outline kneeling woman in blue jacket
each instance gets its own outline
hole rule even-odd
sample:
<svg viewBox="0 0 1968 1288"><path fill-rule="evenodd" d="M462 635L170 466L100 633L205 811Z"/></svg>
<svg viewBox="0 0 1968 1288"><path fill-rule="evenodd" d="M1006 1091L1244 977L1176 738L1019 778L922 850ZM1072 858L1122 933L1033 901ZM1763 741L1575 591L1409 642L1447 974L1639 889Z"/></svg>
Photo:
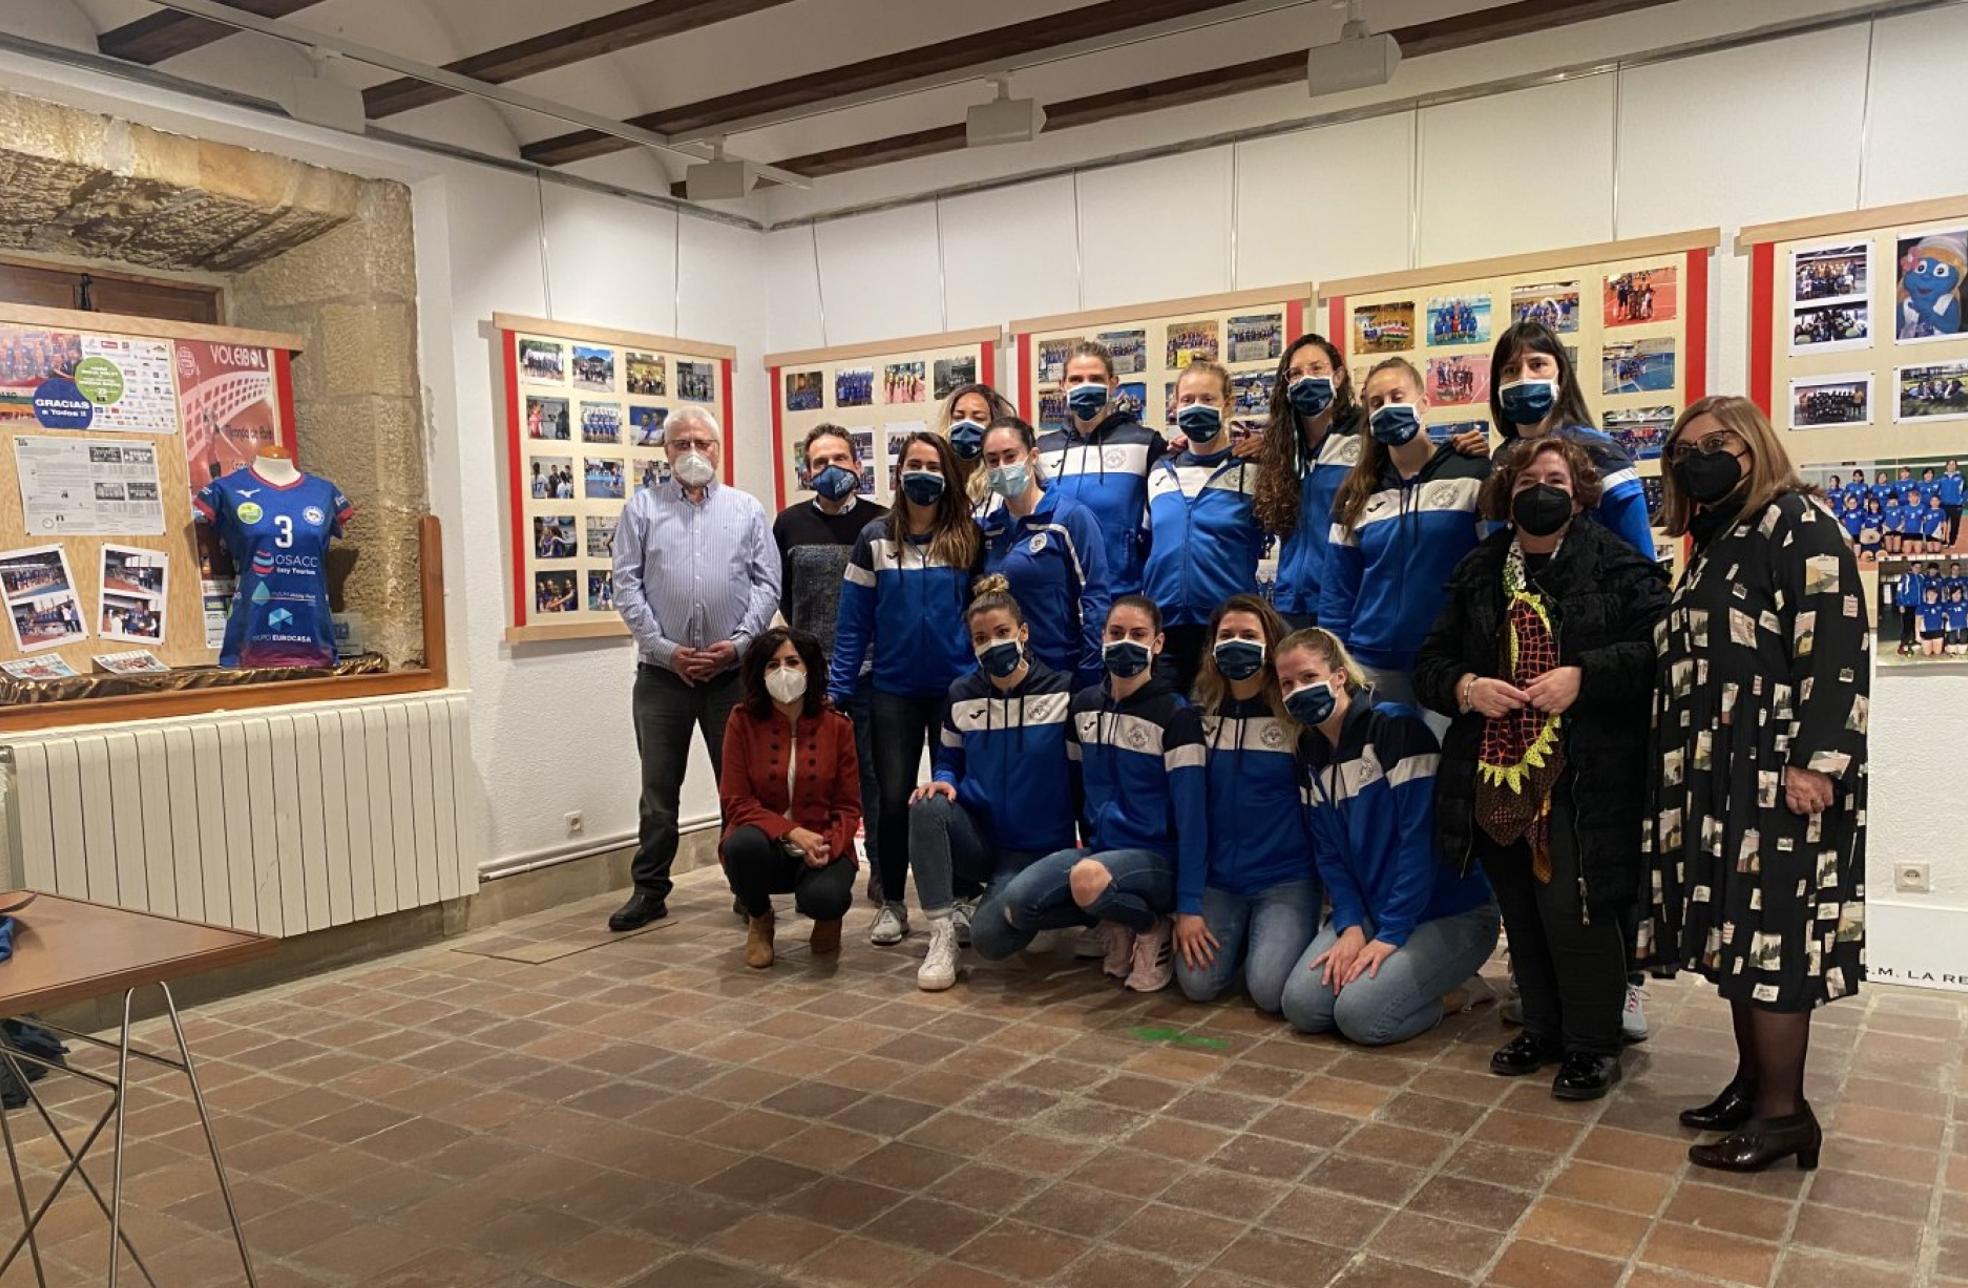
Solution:
<svg viewBox="0 0 1968 1288"><path fill-rule="evenodd" d="M1174 935L1178 984L1189 999L1205 1003L1225 992L1242 968L1247 991L1260 1011L1277 1014L1286 979L1318 929L1321 899L1301 797L1296 728L1286 717L1272 655L1289 631L1272 605L1253 595L1232 595L1210 618L1195 696L1207 746L1208 848L1205 863L1179 867Z"/></svg>
<svg viewBox="0 0 1968 1288"><path fill-rule="evenodd" d="M983 518L985 572L1003 575L1029 621L1031 653L1051 669L1073 676L1079 685L1097 684L1101 675L1101 630L1106 620L1110 593L1105 540L1093 510L1063 490L1048 488L1040 477L1034 430L1026 421L1012 415L992 421L982 443L988 487L1003 502Z"/></svg>
<svg viewBox="0 0 1968 1288"><path fill-rule="evenodd" d="M1169 913L1174 907L1176 869L1206 862L1208 819L1202 727L1199 716L1156 671L1155 663L1164 643L1159 609L1142 595L1125 595L1115 601L1105 620L1103 655L1108 681L1079 691L1071 702L1066 754L1079 766L1086 848L1062 850L1031 865L1012 880L1005 894L1005 918L1013 934L993 936L990 948L979 931L972 942L982 956L1007 956L1029 944L1039 931L1100 922L1106 934L1105 971L1138 992L1164 989L1173 977Z"/></svg>
<svg viewBox="0 0 1968 1288"><path fill-rule="evenodd" d="M1012 878L1040 857L1071 847L1075 841L1074 774L1066 751L1072 680L1031 656L1029 628L1002 575L980 577L967 615L969 638L980 668L953 683L946 700L933 778L911 796L909 856L932 937L917 979L920 989L938 992L955 984L960 964L960 941L974 942L986 957L1004 958L1023 944L1006 942L1013 932L1004 915L1005 893Z"/></svg>
<svg viewBox="0 0 1968 1288"><path fill-rule="evenodd" d="M1305 796L1317 865L1331 898L1333 915L1308 948L1283 989L1284 1016L1302 1033L1338 1032L1361 1045L1390 1045L1418 1036L1441 1022L1443 996L1477 972L1498 940L1499 916L1490 888L1479 871L1461 877L1440 859L1435 838L1433 798L1440 744L1414 708L1375 699L1362 690L1362 677L1336 636L1317 627L1291 635L1279 646L1276 664L1287 710L1305 729L1300 745L1305 771Z"/></svg>

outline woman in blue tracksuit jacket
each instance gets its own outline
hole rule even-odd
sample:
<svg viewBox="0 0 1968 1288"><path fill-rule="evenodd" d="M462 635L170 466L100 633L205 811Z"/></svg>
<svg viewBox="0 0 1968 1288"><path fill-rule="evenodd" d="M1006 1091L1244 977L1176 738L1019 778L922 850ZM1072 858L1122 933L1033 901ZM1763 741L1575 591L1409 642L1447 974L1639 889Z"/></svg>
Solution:
<svg viewBox="0 0 1968 1288"><path fill-rule="evenodd" d="M1255 593L1265 537L1255 513L1255 490L1260 471L1257 461L1233 456L1228 413L1232 397L1230 371L1214 361L1193 361L1176 380L1177 424L1188 444L1181 452L1163 457L1150 469L1148 484L1149 545L1143 592L1163 610L1165 657L1178 692L1189 693L1206 643L1205 628L1215 608L1232 595Z"/></svg>
<svg viewBox="0 0 1968 1288"><path fill-rule="evenodd" d="M1363 416L1340 349L1320 334L1308 334L1297 339L1280 359L1259 464L1255 509L1264 530L1280 540L1273 603L1294 629L1316 623L1326 564L1334 497L1360 454Z"/></svg>
<svg viewBox="0 0 1968 1288"><path fill-rule="evenodd" d="M1949 459L1936 483L1947 519L1946 546L1951 547L1958 541L1960 524L1964 500L1964 481L1958 461Z"/></svg>
<svg viewBox="0 0 1968 1288"><path fill-rule="evenodd" d="M1116 598L1105 623L1103 653L1108 680L1075 693L1070 709L1067 751L1080 770L1084 848L1066 849L1041 859L1013 878L1004 896L1010 934L999 942L1006 953L1026 946L1039 931L1099 922L1106 935L1105 971L1139 992L1165 988L1173 976L1169 914L1174 906L1177 869L1207 861L1208 815L1204 744L1200 717L1157 672L1155 662L1163 644L1159 610L1142 595Z"/></svg>
<svg viewBox="0 0 1968 1288"><path fill-rule="evenodd" d="M1416 705L1411 675L1420 648L1445 603L1450 573L1485 533L1477 501L1491 461L1462 455L1454 444L1433 445L1423 427L1428 404L1419 372L1403 359L1389 357L1372 368L1364 387L1369 429L1358 460L1336 497L1319 619L1358 659L1380 698Z"/></svg>
<svg viewBox="0 0 1968 1288"><path fill-rule="evenodd" d="M1102 536L1111 593L1137 593L1142 587L1147 480L1151 467L1168 449L1162 435L1142 425L1132 412L1116 401L1117 376L1111 352L1096 340L1080 340L1069 353L1061 380L1065 426L1045 433L1036 443L1051 488L1091 509Z"/></svg>
<svg viewBox="0 0 1968 1288"><path fill-rule="evenodd" d="M837 709L847 709L865 658L872 650L871 740L879 795L878 815L883 903L869 935L875 945L898 944L909 931L904 897L908 872L909 797L916 784L925 745L935 745L948 686L976 665L963 617L981 553L980 535L959 482L959 464L947 438L919 431L904 441L896 505L860 533L845 570L827 687Z"/></svg>
<svg viewBox="0 0 1968 1288"><path fill-rule="evenodd" d="M911 857L919 896L932 931L929 948L917 978L920 988L937 992L956 983L962 943L969 941L986 959L1002 959L1017 950L1004 914L1005 892L1012 878L1040 857L1074 846L1076 810L1073 785L1077 776L1066 752L1073 679L1031 656L1029 628L1002 575L981 577L965 618L979 668L954 682L947 695L932 780L916 790L910 808Z"/></svg>
<svg viewBox="0 0 1968 1288"><path fill-rule="evenodd" d="M1565 344L1545 323L1525 320L1512 326L1497 339L1490 365L1490 411L1500 437L1492 456L1497 460L1518 442L1560 435L1581 445L1602 479L1603 497L1590 515L1650 559L1656 555L1643 487L1629 452L1596 427Z"/></svg>
<svg viewBox="0 0 1968 1288"><path fill-rule="evenodd" d="M1209 845L1203 863L1178 864L1174 937L1176 977L1183 993L1193 1001L1211 1001L1231 986L1241 968L1247 990L1259 1011L1277 1014L1287 977L1318 929L1321 899L1301 797L1296 726L1285 716L1272 655L1290 630L1270 604L1251 594L1228 598L1212 617L1196 694L1207 752Z"/></svg>
<svg viewBox="0 0 1968 1288"><path fill-rule="evenodd" d="M1289 636L1279 647L1275 664L1288 713L1300 724L1304 795L1317 865L1332 904L1332 916L1291 971L1283 992L1282 1009L1291 1025L1307 1034L1331 1031L1368 1046L1403 1042L1433 1028L1443 1018L1442 997L1482 967L1496 945L1500 918L1488 882L1479 869L1460 874L1439 856L1434 823L1434 783L1440 744L1415 709L1367 695L1344 647L1330 632L1316 628Z"/></svg>
<svg viewBox="0 0 1968 1288"><path fill-rule="evenodd" d="M1031 653L1051 669L1074 676L1080 685L1097 683L1101 674L1100 632L1106 619L1110 593L1109 570L1101 528L1091 509L1042 481L1033 428L1019 417L1000 417L986 432L983 456L990 488L1002 502L983 519L984 570L1005 577L1029 624Z"/></svg>

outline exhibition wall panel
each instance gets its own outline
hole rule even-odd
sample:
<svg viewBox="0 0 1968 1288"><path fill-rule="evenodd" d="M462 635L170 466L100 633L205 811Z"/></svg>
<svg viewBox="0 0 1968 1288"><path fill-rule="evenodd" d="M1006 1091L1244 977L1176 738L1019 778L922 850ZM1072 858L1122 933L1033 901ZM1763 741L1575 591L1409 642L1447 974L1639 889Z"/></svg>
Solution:
<svg viewBox="0 0 1968 1288"><path fill-rule="evenodd" d="M1243 142L1237 145L1236 234L1235 289L1319 276L1352 276L1401 268L1411 263L1413 155L1416 113L1410 112Z"/></svg>
<svg viewBox="0 0 1968 1288"><path fill-rule="evenodd" d="M1962 51L1968 48L1968 6L1941 7L1875 24L1862 170L1863 188L1856 201L1864 207L1947 196L1960 191L1968 171L1968 131L1937 127L1935 86L1952 84L1960 74Z"/></svg>
<svg viewBox="0 0 1968 1288"><path fill-rule="evenodd" d="M943 271L948 324L953 327L1000 325L1005 318L1032 311L1063 312L1079 307L1079 293L1075 179L1069 175L1012 187L947 198L940 202Z"/></svg>
<svg viewBox="0 0 1968 1288"><path fill-rule="evenodd" d="M1231 149L1217 148L1086 174L1077 180L1082 308L1099 308L1132 304L1142 299L1147 277L1156 292L1172 296L1200 295L1225 289L1231 278L1232 212Z"/></svg>
<svg viewBox="0 0 1968 1288"><path fill-rule="evenodd" d="M941 404L956 388L975 382L995 385L997 327L859 344L769 355L764 360L769 380L775 464L774 500L779 508L814 495L802 486L805 470L803 438L817 424L836 424L848 430L861 478L859 494L889 505L902 443L914 431L947 429L941 420Z"/></svg>
<svg viewBox="0 0 1968 1288"><path fill-rule="evenodd" d="M929 334L945 329L940 249L934 204L919 204L873 214L862 219L823 223L814 228L820 275L819 292L827 318L827 333L833 342L898 334Z"/></svg>
<svg viewBox="0 0 1968 1288"><path fill-rule="evenodd" d="M584 305L578 316L588 325L629 330L646 330L652 314L665 320L664 334L674 334L679 258L677 214L654 209L627 227L619 226L618 202L602 194L547 184L539 190L550 235L543 238L547 287L556 304L578 300Z"/></svg>

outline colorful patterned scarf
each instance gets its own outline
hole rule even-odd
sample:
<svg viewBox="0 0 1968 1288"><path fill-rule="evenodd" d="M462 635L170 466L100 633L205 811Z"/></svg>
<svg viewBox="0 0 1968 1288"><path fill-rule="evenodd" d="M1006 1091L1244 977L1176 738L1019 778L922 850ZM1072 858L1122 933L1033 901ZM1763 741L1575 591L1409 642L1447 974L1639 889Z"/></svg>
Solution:
<svg viewBox="0 0 1968 1288"><path fill-rule="evenodd" d="M1550 795L1564 765L1559 735L1561 717L1527 707L1497 718L1486 717L1480 747L1476 804L1477 821L1501 847L1523 839L1531 852L1533 874L1544 884L1552 878L1549 845ZM1501 676L1520 689L1559 665L1557 645L1545 599L1528 585L1522 548L1513 540L1502 572L1507 607L1498 663Z"/></svg>

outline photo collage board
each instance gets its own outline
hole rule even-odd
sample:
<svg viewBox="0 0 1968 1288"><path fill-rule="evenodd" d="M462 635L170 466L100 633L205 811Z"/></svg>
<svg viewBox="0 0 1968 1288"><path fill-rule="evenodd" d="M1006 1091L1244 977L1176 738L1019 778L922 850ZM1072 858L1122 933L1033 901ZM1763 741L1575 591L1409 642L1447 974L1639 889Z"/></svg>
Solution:
<svg viewBox="0 0 1968 1288"><path fill-rule="evenodd" d="M1312 292L1307 283L1011 322L1019 370L1019 408L1039 433L1065 428L1064 367L1073 346L1083 340L1099 341L1113 354L1116 371L1116 400L1128 406L1142 424L1167 434L1174 432L1176 381L1189 362L1201 358L1219 362L1232 372L1232 398L1229 416L1233 441L1261 433L1269 411L1280 356L1303 327Z"/></svg>
<svg viewBox="0 0 1968 1288"><path fill-rule="evenodd" d="M1473 428L1497 439L1490 411L1490 360L1496 339L1506 328L1526 319L1546 322L1567 347L1596 427L1628 449L1648 490L1649 509L1658 524L1660 457L1675 417L1686 404L1706 394L1709 272L1720 230L1704 230L1321 283L1322 320L1345 354L1357 390L1376 363L1397 355L1421 370L1430 404L1426 429L1438 442Z"/></svg>
<svg viewBox="0 0 1968 1288"><path fill-rule="evenodd" d="M941 429L941 407L952 391L970 383L996 384L997 327L769 355L764 359L772 401L776 501L780 508L813 495L803 484L807 474L803 445L807 433L819 424L836 424L848 430L860 477L859 494L884 505L891 504L903 442L916 431Z"/></svg>
<svg viewBox="0 0 1968 1288"><path fill-rule="evenodd" d="M666 419L685 405L708 408L724 431L722 477L731 480L730 367L736 351L729 347L568 323L497 314L505 354L513 609L508 642L626 634L613 600L612 542L621 511L637 489L666 482L670 474L665 451Z"/></svg>
<svg viewBox="0 0 1968 1288"><path fill-rule="evenodd" d="M1879 458L1913 458L1950 454L1968 446L1968 250L1968 196L1744 228L1736 249L1751 256L1751 389L1800 462L1853 464Z"/></svg>
<svg viewBox="0 0 1968 1288"><path fill-rule="evenodd" d="M291 360L302 342L297 336L167 320L0 304L0 595L7 609L0 630L0 673L17 682L46 682L95 673L126 673L214 663L233 593L232 568L208 529L194 522L191 500L196 490L292 439Z"/></svg>

